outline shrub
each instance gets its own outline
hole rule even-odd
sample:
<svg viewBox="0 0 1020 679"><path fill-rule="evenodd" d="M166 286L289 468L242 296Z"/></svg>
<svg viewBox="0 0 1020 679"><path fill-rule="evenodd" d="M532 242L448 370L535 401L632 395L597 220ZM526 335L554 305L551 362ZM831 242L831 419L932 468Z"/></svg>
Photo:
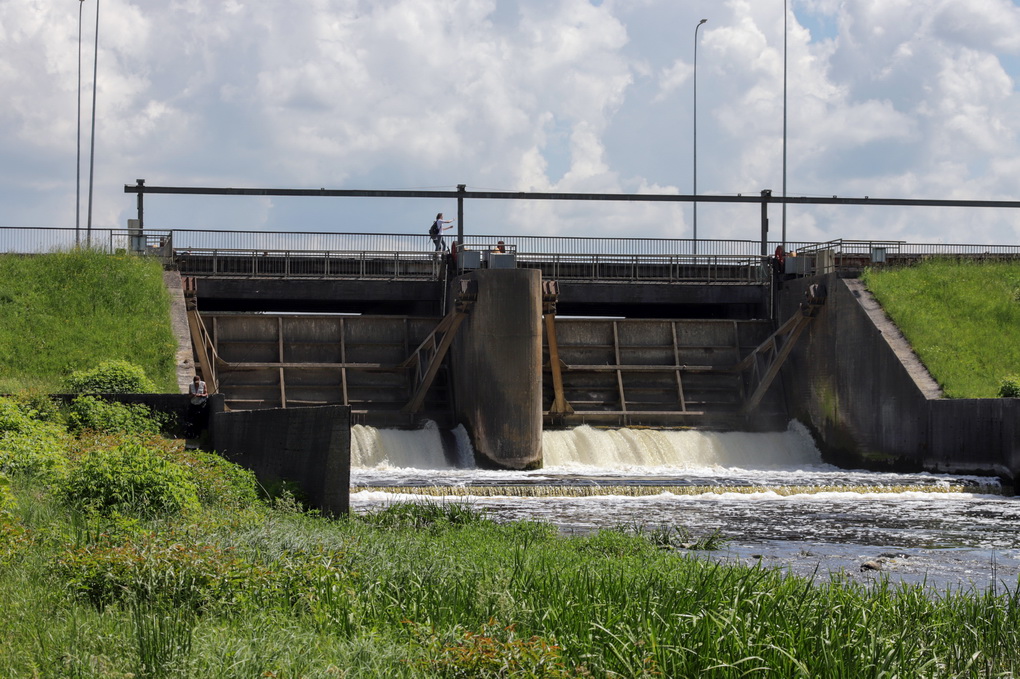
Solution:
<svg viewBox="0 0 1020 679"><path fill-rule="evenodd" d="M35 389L26 389L10 397L24 413L34 419L63 425L65 421L65 414L60 403L45 392Z"/></svg>
<svg viewBox="0 0 1020 679"><path fill-rule="evenodd" d="M68 464L68 460L65 450L66 436L60 428L46 423L38 423L37 427L27 432L10 432L0 435L0 472L15 476L31 477L45 483L58 480L65 475Z"/></svg>
<svg viewBox="0 0 1020 679"><path fill-rule="evenodd" d="M71 393L146 393L155 391L155 386L148 378L142 368L126 361L107 361L90 370L81 370L73 372L67 379L67 387Z"/></svg>
<svg viewBox="0 0 1020 679"><path fill-rule="evenodd" d="M14 399L7 397L0 397L0 434L13 431L18 432L26 431L33 423L33 419L30 412L26 412Z"/></svg>
<svg viewBox="0 0 1020 679"><path fill-rule="evenodd" d="M158 452L138 443L125 443L115 448L94 450L87 453L61 484L60 493L63 500L73 507L107 514L114 511L133 513L148 517L177 514L196 509L199 503L196 486L186 469L161 457Z"/></svg>
<svg viewBox="0 0 1020 679"><path fill-rule="evenodd" d="M106 433L119 433L143 435L155 435L160 433L164 418L161 414L154 413L149 407L141 404L124 404L116 402L108 402L92 396L80 396L70 404L69 427L72 431L78 432L88 430Z"/></svg>
<svg viewBox="0 0 1020 679"><path fill-rule="evenodd" d="M66 434L60 425L33 419L34 411L26 408L9 398L0 398L0 472L11 475L34 477L46 482L60 478L66 469L67 459L65 452Z"/></svg>
<svg viewBox="0 0 1020 679"><path fill-rule="evenodd" d="M203 505L239 508L245 508L259 503L258 483L253 472L227 460L217 454L198 450L186 450L177 453L177 462L188 470L198 489L198 496Z"/></svg>
<svg viewBox="0 0 1020 679"><path fill-rule="evenodd" d="M998 394L1000 398L1020 398L1020 376L1012 376L1002 380Z"/></svg>

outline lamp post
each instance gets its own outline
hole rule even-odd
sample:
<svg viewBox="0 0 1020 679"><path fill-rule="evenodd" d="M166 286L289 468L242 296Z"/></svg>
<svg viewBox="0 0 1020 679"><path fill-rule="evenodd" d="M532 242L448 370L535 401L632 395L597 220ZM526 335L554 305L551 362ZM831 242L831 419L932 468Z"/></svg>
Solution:
<svg viewBox="0 0 1020 679"><path fill-rule="evenodd" d="M95 0L97 5L96 14L95 42L94 53L93 93L92 102L92 116L91 125L89 187L87 219L87 243L91 245L92 214L93 194L94 160L95 139L96 105L98 50L99 20L99 0Z"/></svg>
<svg viewBox="0 0 1020 679"><path fill-rule="evenodd" d="M784 200L782 207L782 247L785 253L787 243L786 216L787 206L785 199L787 196L787 40L788 0L784 0L784 45L783 90L783 141L782 192Z"/></svg>
<svg viewBox="0 0 1020 679"><path fill-rule="evenodd" d="M707 19L701 19L695 28L694 43L693 94L693 191L694 198L693 203L693 254L697 254L697 138L697 55L698 31L703 24L707 22Z"/></svg>
<svg viewBox="0 0 1020 679"><path fill-rule="evenodd" d="M78 37L78 63L77 104L76 179L76 208L75 231L75 241L76 247L80 247L80 159L81 151L80 147L81 127L81 56L82 22L84 0L79 0Z"/></svg>

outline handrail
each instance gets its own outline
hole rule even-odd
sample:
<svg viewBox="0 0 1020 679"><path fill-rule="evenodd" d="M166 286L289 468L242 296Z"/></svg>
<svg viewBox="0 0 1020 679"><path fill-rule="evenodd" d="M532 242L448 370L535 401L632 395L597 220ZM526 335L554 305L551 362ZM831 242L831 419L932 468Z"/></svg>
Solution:
<svg viewBox="0 0 1020 679"><path fill-rule="evenodd" d="M142 232L120 228L93 228L90 248L113 253L139 251L139 243L150 244L164 237L171 239L175 251L228 250L351 252L397 252L430 254L435 250L427 234L282 231L179 229L146 229ZM464 235L461 246L470 249L489 249L501 239L509 249L520 254L571 256L694 256L694 241L690 239L664 238L615 238L591 236L551 236L520 234L501 234L479 235ZM911 256L1006 254L1020 256L1020 245L916 243L902 241L838 239L824 242L786 242L787 252L811 253L831 249L836 254L869 254L873 249L884 248L887 253ZM76 248L76 229L57 227L22 227L0 226L0 253L34 254ZM697 256L728 256L761 257L762 242L755 240L701 240L697 241ZM770 255L780 243L770 242L766 245Z"/></svg>

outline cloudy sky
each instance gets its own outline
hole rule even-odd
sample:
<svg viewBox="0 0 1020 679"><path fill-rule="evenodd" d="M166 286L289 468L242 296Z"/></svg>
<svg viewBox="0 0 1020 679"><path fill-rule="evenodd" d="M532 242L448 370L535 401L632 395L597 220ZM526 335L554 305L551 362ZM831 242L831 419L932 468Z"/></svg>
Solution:
<svg viewBox="0 0 1020 679"><path fill-rule="evenodd" d="M693 189L693 74L695 26L708 19L697 33L698 191L707 194L782 194L784 0L260 0L100 0L93 226L124 227L136 202L122 187L144 177L149 185L367 189L468 189L689 194ZM787 194L794 196L1017 200L1020 174L1020 7L1009 0L788 0ZM83 8L81 223L86 224L96 0L0 0L0 226L75 226L79 7ZM431 199L155 197L146 199L146 227L421 233L438 211L455 214L456 202ZM987 209L789 206L788 240L893 239L921 242L1006 244L1020 241L1020 211ZM691 204L468 201L464 226L473 233L691 237ZM698 237L756 239L760 231L758 206L699 204ZM771 237L779 239L781 209L773 207Z"/></svg>

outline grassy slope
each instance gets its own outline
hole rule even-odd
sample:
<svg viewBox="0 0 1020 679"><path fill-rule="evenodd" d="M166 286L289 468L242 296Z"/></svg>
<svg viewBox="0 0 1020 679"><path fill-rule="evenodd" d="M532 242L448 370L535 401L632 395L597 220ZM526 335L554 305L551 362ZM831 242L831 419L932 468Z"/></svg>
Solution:
<svg viewBox="0 0 1020 679"><path fill-rule="evenodd" d="M864 281L899 327L936 380L942 385L947 396L955 398L995 398L1003 378L1020 374L1020 343L1016 340L1020 325L1020 263L961 263L944 260L934 260L912 267L866 271Z"/></svg>
<svg viewBox="0 0 1020 679"><path fill-rule="evenodd" d="M77 251L29 257L10 255L0 255L0 313L5 321L0 325L0 392L14 392L28 388L54 392L61 390L63 379L73 370L92 367L104 360L123 359L141 366L161 391L175 392L174 359L176 344L169 318L170 299L162 280L162 271L158 262L131 256L113 256L87 251Z"/></svg>

